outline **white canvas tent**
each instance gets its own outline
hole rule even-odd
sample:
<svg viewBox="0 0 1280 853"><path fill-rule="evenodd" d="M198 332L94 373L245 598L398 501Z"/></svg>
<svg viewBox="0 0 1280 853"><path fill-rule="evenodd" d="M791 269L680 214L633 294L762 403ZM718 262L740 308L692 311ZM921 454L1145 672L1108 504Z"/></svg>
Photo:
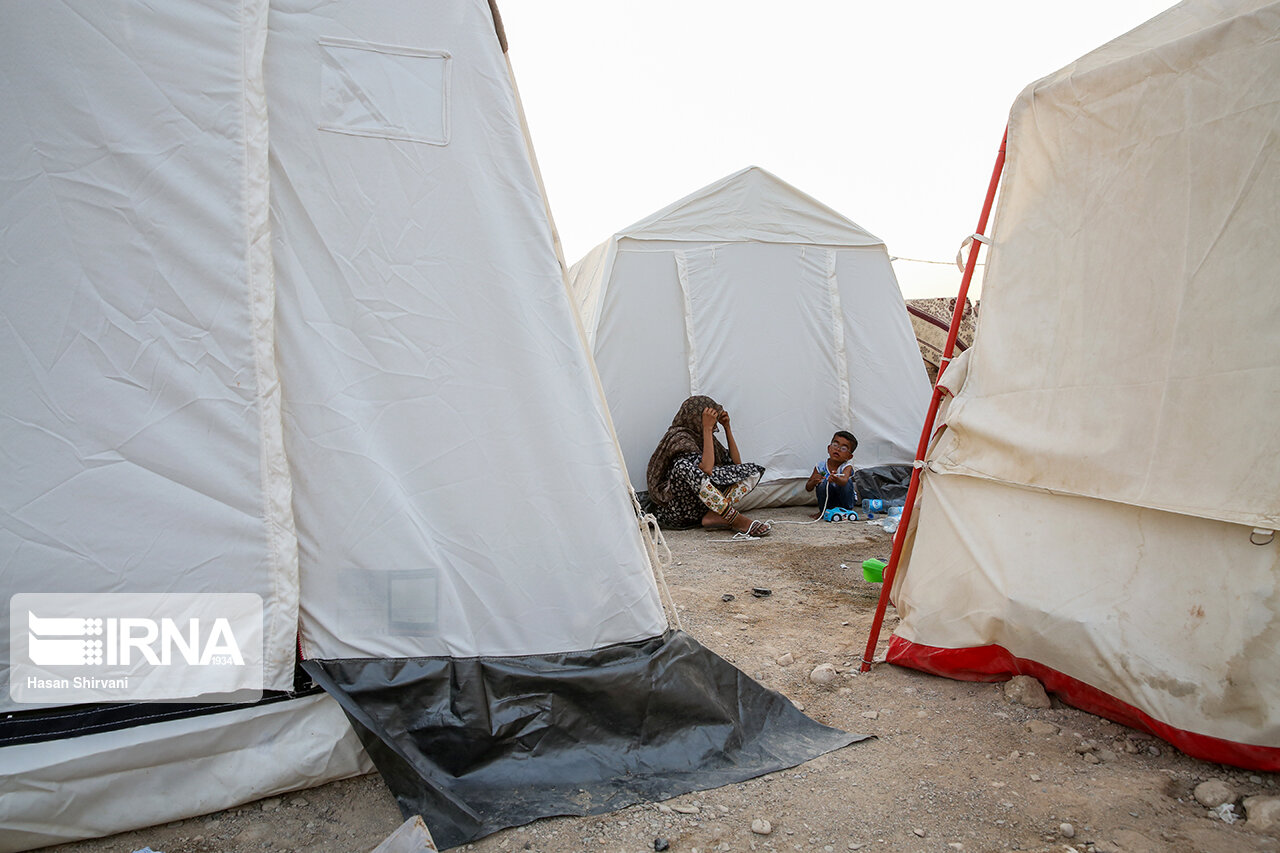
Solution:
<svg viewBox="0 0 1280 853"><path fill-rule="evenodd" d="M1071 703L1158 734L1194 756L1249 767L1280 770L1280 557L1272 533L1280 523L1280 463L1275 424L1280 407L1280 362L1275 345L1280 321L1280 205L1280 3L1188 0L1024 90L1010 113L1007 160L985 278L979 334L973 348L940 381L955 392L927 461L916 523L892 594L902 620L891 642L889 660L941 674L988 680L1031 673Z"/></svg>
<svg viewBox="0 0 1280 853"><path fill-rule="evenodd" d="M493 10L484 0L340 2L256 0L234 4L25 0L7 4L0 33L0 266L0 562L5 593L251 593L262 599L265 701L237 708L108 703L64 708L56 700L16 702L8 688L29 615L4 608L0 644L6 664L0 754L0 850L17 850L196 815L371 769L349 717L405 808L425 815L443 845L547 814L603 809L604 796L565 806L563 797L610 784L615 808L640 797L744 778L852 740L812 723L667 626L606 413L571 304ZM671 701L686 709L691 686L701 719L745 746L707 756L704 775L663 780L661 753L623 729L627 702L685 763L696 752ZM567 727L596 746L591 763L563 767ZM299 689L296 654L333 695ZM386 715L410 706L424 733L389 722ZM500 785L524 783L540 796L516 801ZM391 711L370 711L362 686L389 700ZM660 655L664 678L638 675ZM592 679L613 678L606 698ZM549 698L572 680L572 697ZM705 729L689 736L712 750Z"/></svg>
<svg viewBox="0 0 1280 853"><path fill-rule="evenodd" d="M709 394L730 411L743 458L766 466L766 474L746 505L797 503L807 499L803 485L836 429L850 429L860 441L853 460L860 467L909 462L928 401L929 388L902 297L882 240L761 168L749 167L715 182L615 234L572 267L570 278L634 489L644 491L647 460L683 399L692 394Z"/></svg>

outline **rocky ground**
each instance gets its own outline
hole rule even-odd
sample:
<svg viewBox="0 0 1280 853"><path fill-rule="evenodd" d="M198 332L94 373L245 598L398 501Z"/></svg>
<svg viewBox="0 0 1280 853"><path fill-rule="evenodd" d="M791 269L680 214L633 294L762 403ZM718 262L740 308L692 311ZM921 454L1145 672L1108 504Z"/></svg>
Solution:
<svg viewBox="0 0 1280 853"><path fill-rule="evenodd" d="M807 524L808 509L790 508L760 513L781 523L766 540L730 541L725 532L679 531L665 534L674 558L665 575L684 630L770 688L786 695L816 721L873 737L802 765L747 782L593 817L548 819L496 834L466 847L479 853L614 851L641 853L666 846L677 853L821 851L1053 851L1057 853L1227 853L1280 851L1280 775L1245 771L1191 759L1162 741L1055 702L1045 709L1010 700L1003 685L954 682L880 663L865 675L857 672L880 587L862 580L860 565L868 557L888 558L890 536L865 522ZM50 848L62 852L135 851L146 846L164 853L243 853L266 850L353 853L371 850L403 821L379 777L373 775L254 803L237 809L99 840ZM810 676L818 668L835 670L833 680L817 684ZM878 658L895 622L890 609ZM752 595L755 587L772 590L766 597Z"/></svg>

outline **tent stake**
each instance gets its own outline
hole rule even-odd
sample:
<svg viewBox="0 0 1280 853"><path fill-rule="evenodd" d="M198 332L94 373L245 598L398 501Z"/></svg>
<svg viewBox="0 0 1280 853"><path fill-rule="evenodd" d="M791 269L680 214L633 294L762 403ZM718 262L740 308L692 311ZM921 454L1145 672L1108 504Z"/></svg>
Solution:
<svg viewBox="0 0 1280 853"><path fill-rule="evenodd" d="M986 242L985 231L1005 162L1007 131L1006 127L998 152L986 195L963 274L929 407L919 441L902 516L895 534L890 559L884 570L882 587L866 648L860 666L860 672L868 672L874 660L874 655L909 524L912 516L925 456L943 393L942 380L953 353L960 326L969 287L974 273L981 244Z"/></svg>

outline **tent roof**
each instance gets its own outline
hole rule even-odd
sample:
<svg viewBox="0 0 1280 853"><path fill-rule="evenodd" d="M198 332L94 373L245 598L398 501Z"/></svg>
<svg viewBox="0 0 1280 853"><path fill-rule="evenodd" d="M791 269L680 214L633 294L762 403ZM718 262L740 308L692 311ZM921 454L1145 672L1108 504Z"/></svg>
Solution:
<svg viewBox="0 0 1280 853"><path fill-rule="evenodd" d="M1015 102L1013 112L1031 108L1031 100L1050 91L1067 103L1073 103L1083 90L1094 103L1128 89L1156 75L1182 73L1196 64L1197 58L1214 52L1213 45L1238 37L1244 29L1267 26L1268 19L1274 20L1277 7L1275 0L1184 0L1165 11L1084 55L1068 65L1028 85ZM1240 27L1233 35L1228 35L1231 27ZM1176 110L1167 108L1163 111L1173 114Z"/></svg>
<svg viewBox="0 0 1280 853"><path fill-rule="evenodd" d="M763 242L776 242L847 246L883 246L883 241L850 220L762 168L749 166L704 187L618 232L613 239L625 237L644 240Z"/></svg>

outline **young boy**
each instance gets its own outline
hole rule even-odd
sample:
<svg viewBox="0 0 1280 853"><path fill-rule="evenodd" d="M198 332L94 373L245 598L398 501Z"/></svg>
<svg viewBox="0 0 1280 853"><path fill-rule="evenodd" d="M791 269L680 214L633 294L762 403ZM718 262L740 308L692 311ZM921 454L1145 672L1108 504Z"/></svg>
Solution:
<svg viewBox="0 0 1280 853"><path fill-rule="evenodd" d="M852 479L854 468L850 460L858 444L856 437L848 431L840 430L835 433L827 449L829 459L815 467L806 484L806 491L815 491L820 511L812 516L816 518L821 517L822 511L837 507L851 509L857 507L859 498L856 487Z"/></svg>

